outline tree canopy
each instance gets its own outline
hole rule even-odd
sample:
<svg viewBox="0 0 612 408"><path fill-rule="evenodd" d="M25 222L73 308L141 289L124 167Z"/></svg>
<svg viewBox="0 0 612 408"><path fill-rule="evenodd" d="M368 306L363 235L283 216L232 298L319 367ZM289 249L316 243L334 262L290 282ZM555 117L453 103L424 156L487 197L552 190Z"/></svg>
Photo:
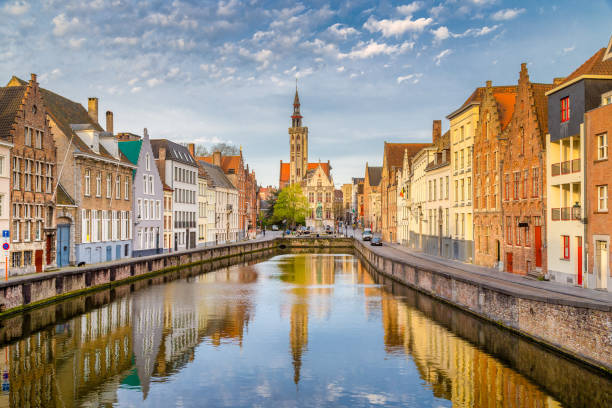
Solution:
<svg viewBox="0 0 612 408"><path fill-rule="evenodd" d="M240 148L235 145L223 142L212 145L209 150L205 145L200 143L195 145L195 152L196 156L210 156L213 152L218 151L224 156L240 155Z"/></svg>
<svg viewBox="0 0 612 408"><path fill-rule="evenodd" d="M292 184L292 185L285 187L279 194L275 204L273 214L275 219L282 220L286 220L288 225L294 226L297 224L302 224L305 222L305 218L309 213L308 201L299 184Z"/></svg>

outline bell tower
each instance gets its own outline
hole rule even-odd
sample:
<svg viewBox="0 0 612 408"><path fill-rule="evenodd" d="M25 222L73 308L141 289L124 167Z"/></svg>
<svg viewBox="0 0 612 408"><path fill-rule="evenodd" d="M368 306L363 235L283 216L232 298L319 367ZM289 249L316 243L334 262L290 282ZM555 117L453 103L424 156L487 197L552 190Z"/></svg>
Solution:
<svg viewBox="0 0 612 408"><path fill-rule="evenodd" d="M308 164L308 128L302 126L302 117L300 111L300 104L297 86L297 78L296 81L296 90L293 104L292 125L288 130L290 138L290 184L299 183L303 180Z"/></svg>

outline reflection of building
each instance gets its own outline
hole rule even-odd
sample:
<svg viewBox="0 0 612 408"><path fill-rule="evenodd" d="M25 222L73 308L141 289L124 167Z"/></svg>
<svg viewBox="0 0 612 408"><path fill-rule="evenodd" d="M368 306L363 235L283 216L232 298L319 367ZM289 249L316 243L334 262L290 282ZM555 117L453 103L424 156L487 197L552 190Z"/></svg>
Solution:
<svg viewBox="0 0 612 408"><path fill-rule="evenodd" d="M388 352L410 355L418 370L421 378L431 385L434 396L452 401L452 405L478 408L495 406L512 407L560 407L560 404L542 392L540 388L526 378L466 341L458 337L444 327L434 322L417 310L410 307L386 292L382 292L382 312L385 346Z"/></svg>

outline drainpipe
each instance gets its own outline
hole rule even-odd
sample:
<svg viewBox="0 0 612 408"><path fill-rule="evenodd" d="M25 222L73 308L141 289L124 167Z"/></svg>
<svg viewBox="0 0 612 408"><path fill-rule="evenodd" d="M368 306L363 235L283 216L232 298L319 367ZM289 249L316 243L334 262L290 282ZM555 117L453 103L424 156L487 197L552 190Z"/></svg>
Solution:
<svg viewBox="0 0 612 408"><path fill-rule="evenodd" d="M583 160L581 160L581 169L583 177L583 182L581 187L581 191L583 204L581 217L581 221L583 224L583 263L582 267L584 272L583 283L583 287L589 287L588 282L589 277L588 264L588 251L589 245L587 233L587 224L588 220L587 216L588 204L588 197L586 189L588 185L586 165L588 159L587 154L587 136L589 133L588 129L590 124L588 120L588 115L585 114L584 119L584 124L582 129L583 133L581 139L581 147ZM595 288L597 279L594 275L595 281Z"/></svg>

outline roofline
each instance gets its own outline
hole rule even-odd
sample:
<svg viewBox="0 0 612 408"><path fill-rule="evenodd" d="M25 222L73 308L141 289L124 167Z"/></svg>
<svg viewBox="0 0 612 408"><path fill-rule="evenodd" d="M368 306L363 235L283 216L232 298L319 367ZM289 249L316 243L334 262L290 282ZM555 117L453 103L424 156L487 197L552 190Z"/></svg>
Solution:
<svg viewBox="0 0 612 408"><path fill-rule="evenodd" d="M107 159L103 157L80 152L75 152L73 157L83 157L98 160L117 165L119 165L135 169L139 167L130 163L130 164L117 160L113 160Z"/></svg>
<svg viewBox="0 0 612 408"><path fill-rule="evenodd" d="M585 79L612 79L612 75L602 75L588 74L584 74L562 84L561 85L550 90L545 93L545 96L548 96L569 86L575 83Z"/></svg>
<svg viewBox="0 0 612 408"><path fill-rule="evenodd" d="M6 141L2 140L0 140L0 146L3 146L11 148L14 147L14 144L11 142Z"/></svg>
<svg viewBox="0 0 612 408"><path fill-rule="evenodd" d="M65 207L74 208L78 208L78 205L61 204L56 204L56 207Z"/></svg>
<svg viewBox="0 0 612 408"><path fill-rule="evenodd" d="M446 116L446 119L450 120L454 117L458 115L469 108L475 106L479 106L480 102L473 101L464 106L463 106L452 112Z"/></svg>

